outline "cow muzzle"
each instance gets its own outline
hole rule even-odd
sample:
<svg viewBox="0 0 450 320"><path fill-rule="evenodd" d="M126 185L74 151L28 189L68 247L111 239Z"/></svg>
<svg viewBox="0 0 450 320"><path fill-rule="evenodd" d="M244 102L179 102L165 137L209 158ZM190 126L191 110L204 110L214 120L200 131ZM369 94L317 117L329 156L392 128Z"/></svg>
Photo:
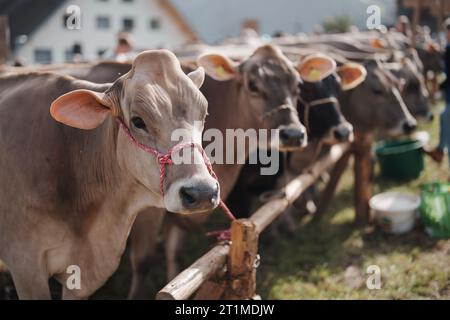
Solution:
<svg viewBox="0 0 450 320"><path fill-rule="evenodd" d="M306 129L302 127L292 126L287 127L279 127L279 147L280 151L293 151L305 147L307 144L307 136Z"/></svg>
<svg viewBox="0 0 450 320"><path fill-rule="evenodd" d="M195 177L188 179L183 179L172 184L167 191L164 198L165 206L169 211L183 214L187 214L209 212L218 206L220 201L220 187L216 180L205 178L196 178Z"/></svg>
<svg viewBox="0 0 450 320"><path fill-rule="evenodd" d="M332 138L338 143L347 142L349 142L353 141L353 128L351 124L349 123L342 123L337 126L331 129Z"/></svg>

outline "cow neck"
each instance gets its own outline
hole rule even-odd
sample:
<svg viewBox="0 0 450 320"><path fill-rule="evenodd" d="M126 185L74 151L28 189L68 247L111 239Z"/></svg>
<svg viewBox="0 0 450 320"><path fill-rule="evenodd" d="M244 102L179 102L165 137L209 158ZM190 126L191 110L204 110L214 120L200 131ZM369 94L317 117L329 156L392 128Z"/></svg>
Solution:
<svg viewBox="0 0 450 320"><path fill-rule="evenodd" d="M80 250L75 250L77 263L83 270L83 265L88 266L86 270L93 270L83 281L83 286L87 286L86 290L97 287L102 284L117 267L121 256L125 248L126 240L139 210L150 205L148 190L139 184L121 169L117 161L116 149L119 127L111 116L95 134L89 134L85 137L93 144L98 145L97 149L86 152L77 160L80 168L86 168L86 173L91 177L79 182L89 191L83 198L78 197L79 214L77 218L75 233L76 238L80 240L75 243L76 248L85 248Z"/></svg>
<svg viewBox="0 0 450 320"><path fill-rule="evenodd" d="M69 190L71 194L75 199L73 204L77 211L75 226L75 233L83 235L90 232L97 220L103 221L105 217L99 215L112 215L116 213L115 211L102 213L102 209L108 204L114 202L123 209L125 205L124 198L131 196L125 189L133 189L138 183L120 167L117 155L117 141L119 132L119 128L113 117L109 117L101 127L91 131L82 131L79 144L72 149L74 154L71 165L73 185L80 186L80 189ZM117 214L121 219L124 214L117 212Z"/></svg>

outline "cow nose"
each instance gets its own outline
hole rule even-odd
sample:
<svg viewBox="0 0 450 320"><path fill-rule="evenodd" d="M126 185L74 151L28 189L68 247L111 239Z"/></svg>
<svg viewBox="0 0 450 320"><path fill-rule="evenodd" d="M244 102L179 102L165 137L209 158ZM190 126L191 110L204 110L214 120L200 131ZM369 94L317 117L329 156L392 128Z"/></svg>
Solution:
<svg viewBox="0 0 450 320"><path fill-rule="evenodd" d="M218 183L213 185L209 184L200 184L193 186L186 186L180 188L179 193L182 203L183 207L190 210L208 210L212 209L217 206L219 199L219 188Z"/></svg>
<svg viewBox="0 0 450 320"><path fill-rule="evenodd" d="M409 121L408 121L406 122L405 122L403 126L403 130L405 134L408 134L415 130L415 129L417 126L417 124Z"/></svg>
<svg viewBox="0 0 450 320"><path fill-rule="evenodd" d="M334 128L333 133L336 140L341 142L348 141L349 141L352 133L352 131L348 126L344 125L339 125L338 127Z"/></svg>
<svg viewBox="0 0 450 320"><path fill-rule="evenodd" d="M304 146L306 142L307 136L305 131L301 129L293 128L284 128L279 131L280 144L282 148L296 148Z"/></svg>

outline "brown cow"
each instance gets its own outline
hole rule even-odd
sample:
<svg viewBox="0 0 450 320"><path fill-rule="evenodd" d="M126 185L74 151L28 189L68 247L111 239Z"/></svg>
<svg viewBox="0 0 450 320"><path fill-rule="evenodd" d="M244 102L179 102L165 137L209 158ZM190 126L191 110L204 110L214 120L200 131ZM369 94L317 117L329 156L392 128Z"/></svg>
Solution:
<svg viewBox="0 0 450 320"><path fill-rule="evenodd" d="M164 197L160 191L160 167L155 157L141 149L145 146L164 153L178 143L171 140L173 130L182 128L191 133L192 142L199 143L207 110L207 101L198 89L205 79L202 67L187 76L182 70L176 57L168 50L142 52L135 60L131 70L113 84L100 85L50 73L32 73L7 76L0 79L0 219L0 256L11 272L19 297L23 299L50 299L48 280L52 276L63 284L63 298L86 298L99 288L117 268L131 227L138 212L146 207L155 206L181 213L208 211L217 206L219 198L218 183L212 177L203 163L168 166L163 185ZM80 283L73 279L72 287L67 287L67 281L74 270L79 270ZM191 154L197 158L202 156L194 147ZM118 125L117 119L121 119L128 129Z"/></svg>
<svg viewBox="0 0 450 320"><path fill-rule="evenodd" d="M314 76L317 82L334 71L335 65L330 64L330 59L321 56L317 56L304 60L296 66L285 57L276 47L264 46L258 49L248 58L238 63L231 61L225 56L218 54L206 54L199 57L198 63L204 67L208 75L202 90L209 102L209 113L205 125L205 129L219 129L223 134L228 129L240 129L281 128L280 137L285 127L292 131L285 132L287 136L292 135L291 139L279 142L281 146L287 150L304 146L303 139L305 135L305 129L300 124L296 110L298 95L299 78L311 80L307 77ZM130 236L131 241L130 254L133 272L133 279L129 298L141 298L146 296L143 280L147 271L157 237L156 223L151 224L151 214L155 215L157 210L147 210L139 214ZM182 246L182 241L185 231L176 224L169 222L165 245L169 279L174 277L178 273L177 254ZM235 185L243 164L215 164L214 169L218 176L221 186L221 194L224 200ZM203 223L208 216L202 215L196 215L188 219L182 219L181 224L186 225L197 225ZM165 213L160 210L160 220ZM247 155L254 150L246 150ZM284 108L279 108L284 104L288 105ZM179 216L176 223L180 223Z"/></svg>

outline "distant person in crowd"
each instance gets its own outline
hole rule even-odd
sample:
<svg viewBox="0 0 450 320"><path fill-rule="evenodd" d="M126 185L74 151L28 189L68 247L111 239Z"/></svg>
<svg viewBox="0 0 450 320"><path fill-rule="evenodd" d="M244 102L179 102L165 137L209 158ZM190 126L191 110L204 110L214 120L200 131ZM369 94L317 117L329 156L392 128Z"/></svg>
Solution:
<svg viewBox="0 0 450 320"><path fill-rule="evenodd" d="M117 37L117 43L113 53L113 59L119 62L125 62L133 60L136 55L136 52L134 46L134 40L131 34L127 32L120 32Z"/></svg>
<svg viewBox="0 0 450 320"><path fill-rule="evenodd" d="M439 163L441 163L443 159L445 151L449 152L450 146L450 18L445 21L445 34L447 43L445 49L445 54L444 56L446 80L442 83L441 88L443 90L445 98L445 108L440 117L440 129L439 144L436 148L432 150L426 151L429 156L434 160Z"/></svg>
<svg viewBox="0 0 450 320"><path fill-rule="evenodd" d="M282 38L286 36L286 35L287 34L282 31L277 31L273 33L272 37L275 38Z"/></svg>
<svg viewBox="0 0 450 320"><path fill-rule="evenodd" d="M76 44L73 45L72 50L72 62L75 63L79 63L83 62L82 46L81 45L76 43Z"/></svg>
<svg viewBox="0 0 450 320"><path fill-rule="evenodd" d="M411 38L412 36L412 29L410 21L408 17L404 15L402 15L398 17L396 23L396 30L401 33L405 35L406 37Z"/></svg>
<svg viewBox="0 0 450 320"><path fill-rule="evenodd" d="M23 67L24 65L24 64L21 60L17 59L15 59L12 65L14 67Z"/></svg>

